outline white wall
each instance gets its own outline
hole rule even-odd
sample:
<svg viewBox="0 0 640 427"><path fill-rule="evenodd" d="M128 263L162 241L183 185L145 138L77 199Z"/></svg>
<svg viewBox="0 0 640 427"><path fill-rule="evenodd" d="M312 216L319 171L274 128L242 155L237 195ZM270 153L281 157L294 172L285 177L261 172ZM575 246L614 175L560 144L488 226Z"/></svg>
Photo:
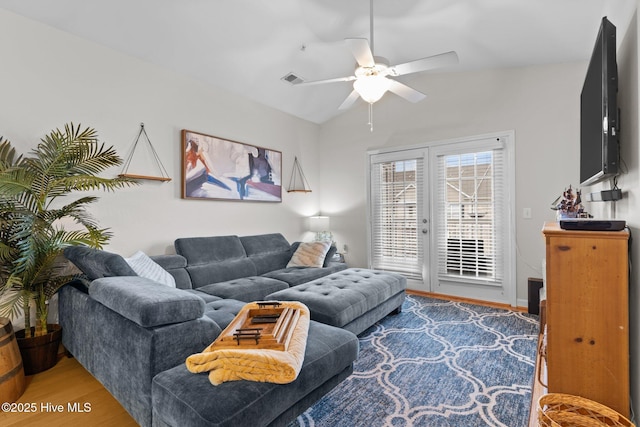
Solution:
<svg viewBox="0 0 640 427"><path fill-rule="evenodd" d="M339 245L347 244L349 251L346 256L349 264L363 266L367 263L366 186L365 182L366 150L373 148L410 145L509 130L515 130L516 164L517 288L518 305L527 306L527 277L542 277L541 261L544 256L544 243L541 232L543 222L556 219L550 205L568 185L578 185L579 121L579 98L586 62L532 67L457 73L423 75L408 82L411 86L426 93L428 98L418 104L411 104L389 93L382 101L374 105L374 133L370 132L367 124L367 110L364 104L322 126L320 139L322 175L320 191L322 211L332 217L332 228ZM532 208L532 219L522 219L522 213L524 207Z"/></svg>
<svg viewBox="0 0 640 427"><path fill-rule="evenodd" d="M621 130L620 135L621 155L627 172L620 176L618 184L623 191L624 198L615 204L599 203L597 208L614 218L624 219L630 228L632 236L631 248L630 295L629 310L630 314L631 392L633 412L640 415L640 330L640 279L637 269L640 264L640 245L638 241L640 234L640 132L639 108L640 90L638 83L640 76L639 72L640 54L640 31L636 12L633 16L626 34L617 34L618 39L619 103L621 114ZM604 185L593 187L592 191L610 187ZM639 0L636 6L640 6Z"/></svg>
<svg viewBox="0 0 640 427"><path fill-rule="evenodd" d="M140 249L152 254L171 252L174 238L193 235L248 234L281 231L290 241L307 237L304 217L318 213L318 126L178 75L150 64L123 55L104 47L0 10L0 26L7 37L0 37L0 134L14 143L22 153L33 148L44 134L71 121L95 128L104 142L115 147L122 157L126 156L137 135L142 121L162 162L173 179L170 183L146 182L138 187L112 193L98 193L101 199L92 209L100 224L113 230L114 236L107 249L127 256ZM273 203L185 200L180 198L181 144L180 129L187 129L277 150L283 152L283 203ZM285 192L291 173L294 156L298 157L314 192L306 194ZM158 174L157 170L137 171L131 167L129 173Z"/></svg>

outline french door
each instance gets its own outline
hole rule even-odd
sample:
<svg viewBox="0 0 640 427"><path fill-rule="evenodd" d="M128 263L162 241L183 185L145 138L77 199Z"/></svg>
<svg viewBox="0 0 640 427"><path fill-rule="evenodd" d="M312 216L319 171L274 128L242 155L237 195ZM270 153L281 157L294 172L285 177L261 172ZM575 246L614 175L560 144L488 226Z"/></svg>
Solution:
<svg viewBox="0 0 640 427"><path fill-rule="evenodd" d="M482 136L431 144L420 148L370 153L370 187L369 191L370 239L370 267L398 272L408 277L410 289L516 305L514 210L513 132L498 135Z"/></svg>
<svg viewBox="0 0 640 427"><path fill-rule="evenodd" d="M429 226L429 212L425 190L428 188L425 167L428 163L428 149L398 151L370 156L370 239L371 243L369 264L372 268L400 272L413 281L423 282L429 275L425 268L429 265L425 261L429 254L429 242L428 238Z"/></svg>

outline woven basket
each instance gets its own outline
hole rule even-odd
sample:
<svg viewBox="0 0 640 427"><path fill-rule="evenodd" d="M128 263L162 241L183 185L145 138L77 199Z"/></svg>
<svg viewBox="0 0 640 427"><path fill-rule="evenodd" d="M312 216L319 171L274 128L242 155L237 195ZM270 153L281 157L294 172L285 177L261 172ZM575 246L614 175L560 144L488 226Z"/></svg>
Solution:
<svg viewBox="0 0 640 427"><path fill-rule="evenodd" d="M572 395L556 393L551 393L542 396L538 402L538 423L540 427L635 427L635 425L622 415L608 407L588 399Z"/></svg>

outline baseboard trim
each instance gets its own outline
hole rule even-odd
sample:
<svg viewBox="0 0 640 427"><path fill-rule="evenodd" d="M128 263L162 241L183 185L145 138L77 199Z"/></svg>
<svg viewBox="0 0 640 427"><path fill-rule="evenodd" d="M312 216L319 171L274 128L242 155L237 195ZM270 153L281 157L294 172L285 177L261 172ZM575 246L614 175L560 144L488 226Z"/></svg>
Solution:
<svg viewBox="0 0 640 427"><path fill-rule="evenodd" d="M522 301L518 301L518 306L514 307L508 304L490 302L468 298L439 294L428 292L407 289L405 293L414 295L423 296L431 298L454 301L490 307L520 312L528 312L528 308L524 306L527 304L522 305Z"/></svg>

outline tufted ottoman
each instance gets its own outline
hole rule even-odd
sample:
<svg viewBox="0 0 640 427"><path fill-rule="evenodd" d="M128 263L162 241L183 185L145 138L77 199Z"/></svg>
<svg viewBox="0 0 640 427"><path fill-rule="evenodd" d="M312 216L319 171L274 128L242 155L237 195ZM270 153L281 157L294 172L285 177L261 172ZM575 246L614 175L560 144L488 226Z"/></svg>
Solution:
<svg viewBox="0 0 640 427"><path fill-rule="evenodd" d="M303 284L269 294L265 299L274 300L299 301L307 305L310 310L312 320L345 329L356 334L361 333L393 311L399 312L405 297L406 279L398 274L368 269L350 268Z"/></svg>

